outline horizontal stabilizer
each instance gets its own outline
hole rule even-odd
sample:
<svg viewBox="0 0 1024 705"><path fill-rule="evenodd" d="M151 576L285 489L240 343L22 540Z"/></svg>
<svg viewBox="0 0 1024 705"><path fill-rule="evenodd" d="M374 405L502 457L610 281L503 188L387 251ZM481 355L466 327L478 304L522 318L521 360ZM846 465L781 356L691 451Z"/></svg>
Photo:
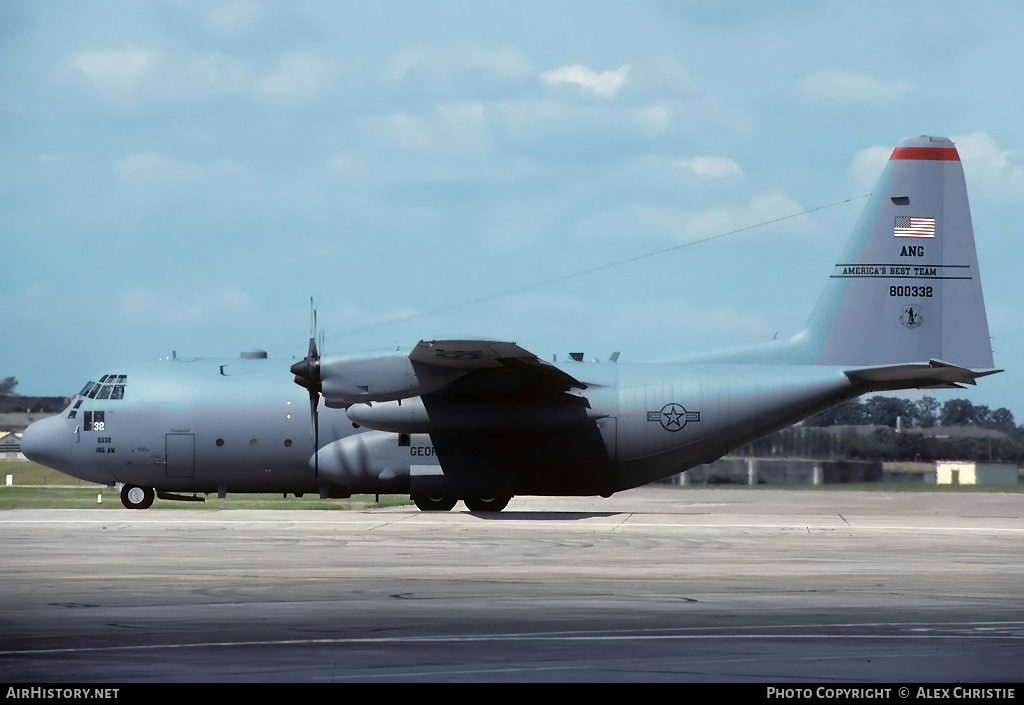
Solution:
<svg viewBox="0 0 1024 705"><path fill-rule="evenodd" d="M932 359L926 363L912 363L867 367L844 371L845 375L854 383L863 383L869 386L883 386L895 388L963 388L962 385L975 385L978 378L1001 372L999 369L990 369L974 370Z"/></svg>

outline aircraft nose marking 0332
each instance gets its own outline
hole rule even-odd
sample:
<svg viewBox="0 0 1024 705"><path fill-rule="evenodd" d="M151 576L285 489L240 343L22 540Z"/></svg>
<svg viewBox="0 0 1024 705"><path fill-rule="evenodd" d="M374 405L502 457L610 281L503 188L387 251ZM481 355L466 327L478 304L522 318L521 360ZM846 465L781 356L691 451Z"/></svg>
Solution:
<svg viewBox="0 0 1024 705"><path fill-rule="evenodd" d="M647 414L648 421L658 421L665 430L672 432L678 431L685 427L688 422L700 422L700 412L688 412L681 404L675 403L669 403L663 407L660 411L649 411Z"/></svg>

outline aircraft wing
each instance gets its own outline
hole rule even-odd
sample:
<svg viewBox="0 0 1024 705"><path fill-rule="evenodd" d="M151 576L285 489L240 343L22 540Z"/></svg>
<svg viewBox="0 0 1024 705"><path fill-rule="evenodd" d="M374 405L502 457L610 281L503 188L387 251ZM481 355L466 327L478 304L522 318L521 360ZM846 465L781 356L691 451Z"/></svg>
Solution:
<svg viewBox="0 0 1024 705"><path fill-rule="evenodd" d="M471 372L480 370L505 368L528 380L539 387L561 391L573 389L586 389L587 385L512 342L477 340L435 340L419 342L408 357L414 365Z"/></svg>
<svg viewBox="0 0 1024 705"><path fill-rule="evenodd" d="M433 340L419 342L408 356L394 356L321 363L321 388L327 407L346 408L354 404L392 401L442 392L462 394L478 397L499 396L512 392L522 395L540 395L559 394L574 389L586 389L587 385L512 342L481 340Z"/></svg>

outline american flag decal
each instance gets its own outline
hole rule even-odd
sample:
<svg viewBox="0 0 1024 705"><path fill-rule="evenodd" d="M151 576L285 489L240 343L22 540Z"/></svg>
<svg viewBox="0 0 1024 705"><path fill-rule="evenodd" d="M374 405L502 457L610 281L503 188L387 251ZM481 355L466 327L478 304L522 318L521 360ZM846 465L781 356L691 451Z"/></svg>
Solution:
<svg viewBox="0 0 1024 705"><path fill-rule="evenodd" d="M919 217L895 216L894 237L935 238L935 219L928 217Z"/></svg>

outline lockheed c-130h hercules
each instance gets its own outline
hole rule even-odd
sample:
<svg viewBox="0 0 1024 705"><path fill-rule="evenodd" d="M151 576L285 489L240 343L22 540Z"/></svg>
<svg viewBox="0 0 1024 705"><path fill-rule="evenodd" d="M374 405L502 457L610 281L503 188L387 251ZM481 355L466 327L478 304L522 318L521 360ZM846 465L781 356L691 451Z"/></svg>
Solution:
<svg viewBox="0 0 1024 705"><path fill-rule="evenodd" d="M154 498L199 499L194 493L313 493L333 498L359 493L410 495L421 510L450 510L461 499L470 511L502 510L514 495L611 495L712 461L742 445L861 394L912 388L956 388L995 372L964 177L957 150L949 139L921 136L895 148L804 329L790 339L697 356L681 363L549 363L511 342L483 340L421 340L410 353L355 360L321 358L313 336L305 359L294 364L257 355L253 359L168 361L150 369L112 368L81 391L62 414L32 424L23 435L22 448L28 458L87 481L119 485L126 508L149 508Z"/></svg>

